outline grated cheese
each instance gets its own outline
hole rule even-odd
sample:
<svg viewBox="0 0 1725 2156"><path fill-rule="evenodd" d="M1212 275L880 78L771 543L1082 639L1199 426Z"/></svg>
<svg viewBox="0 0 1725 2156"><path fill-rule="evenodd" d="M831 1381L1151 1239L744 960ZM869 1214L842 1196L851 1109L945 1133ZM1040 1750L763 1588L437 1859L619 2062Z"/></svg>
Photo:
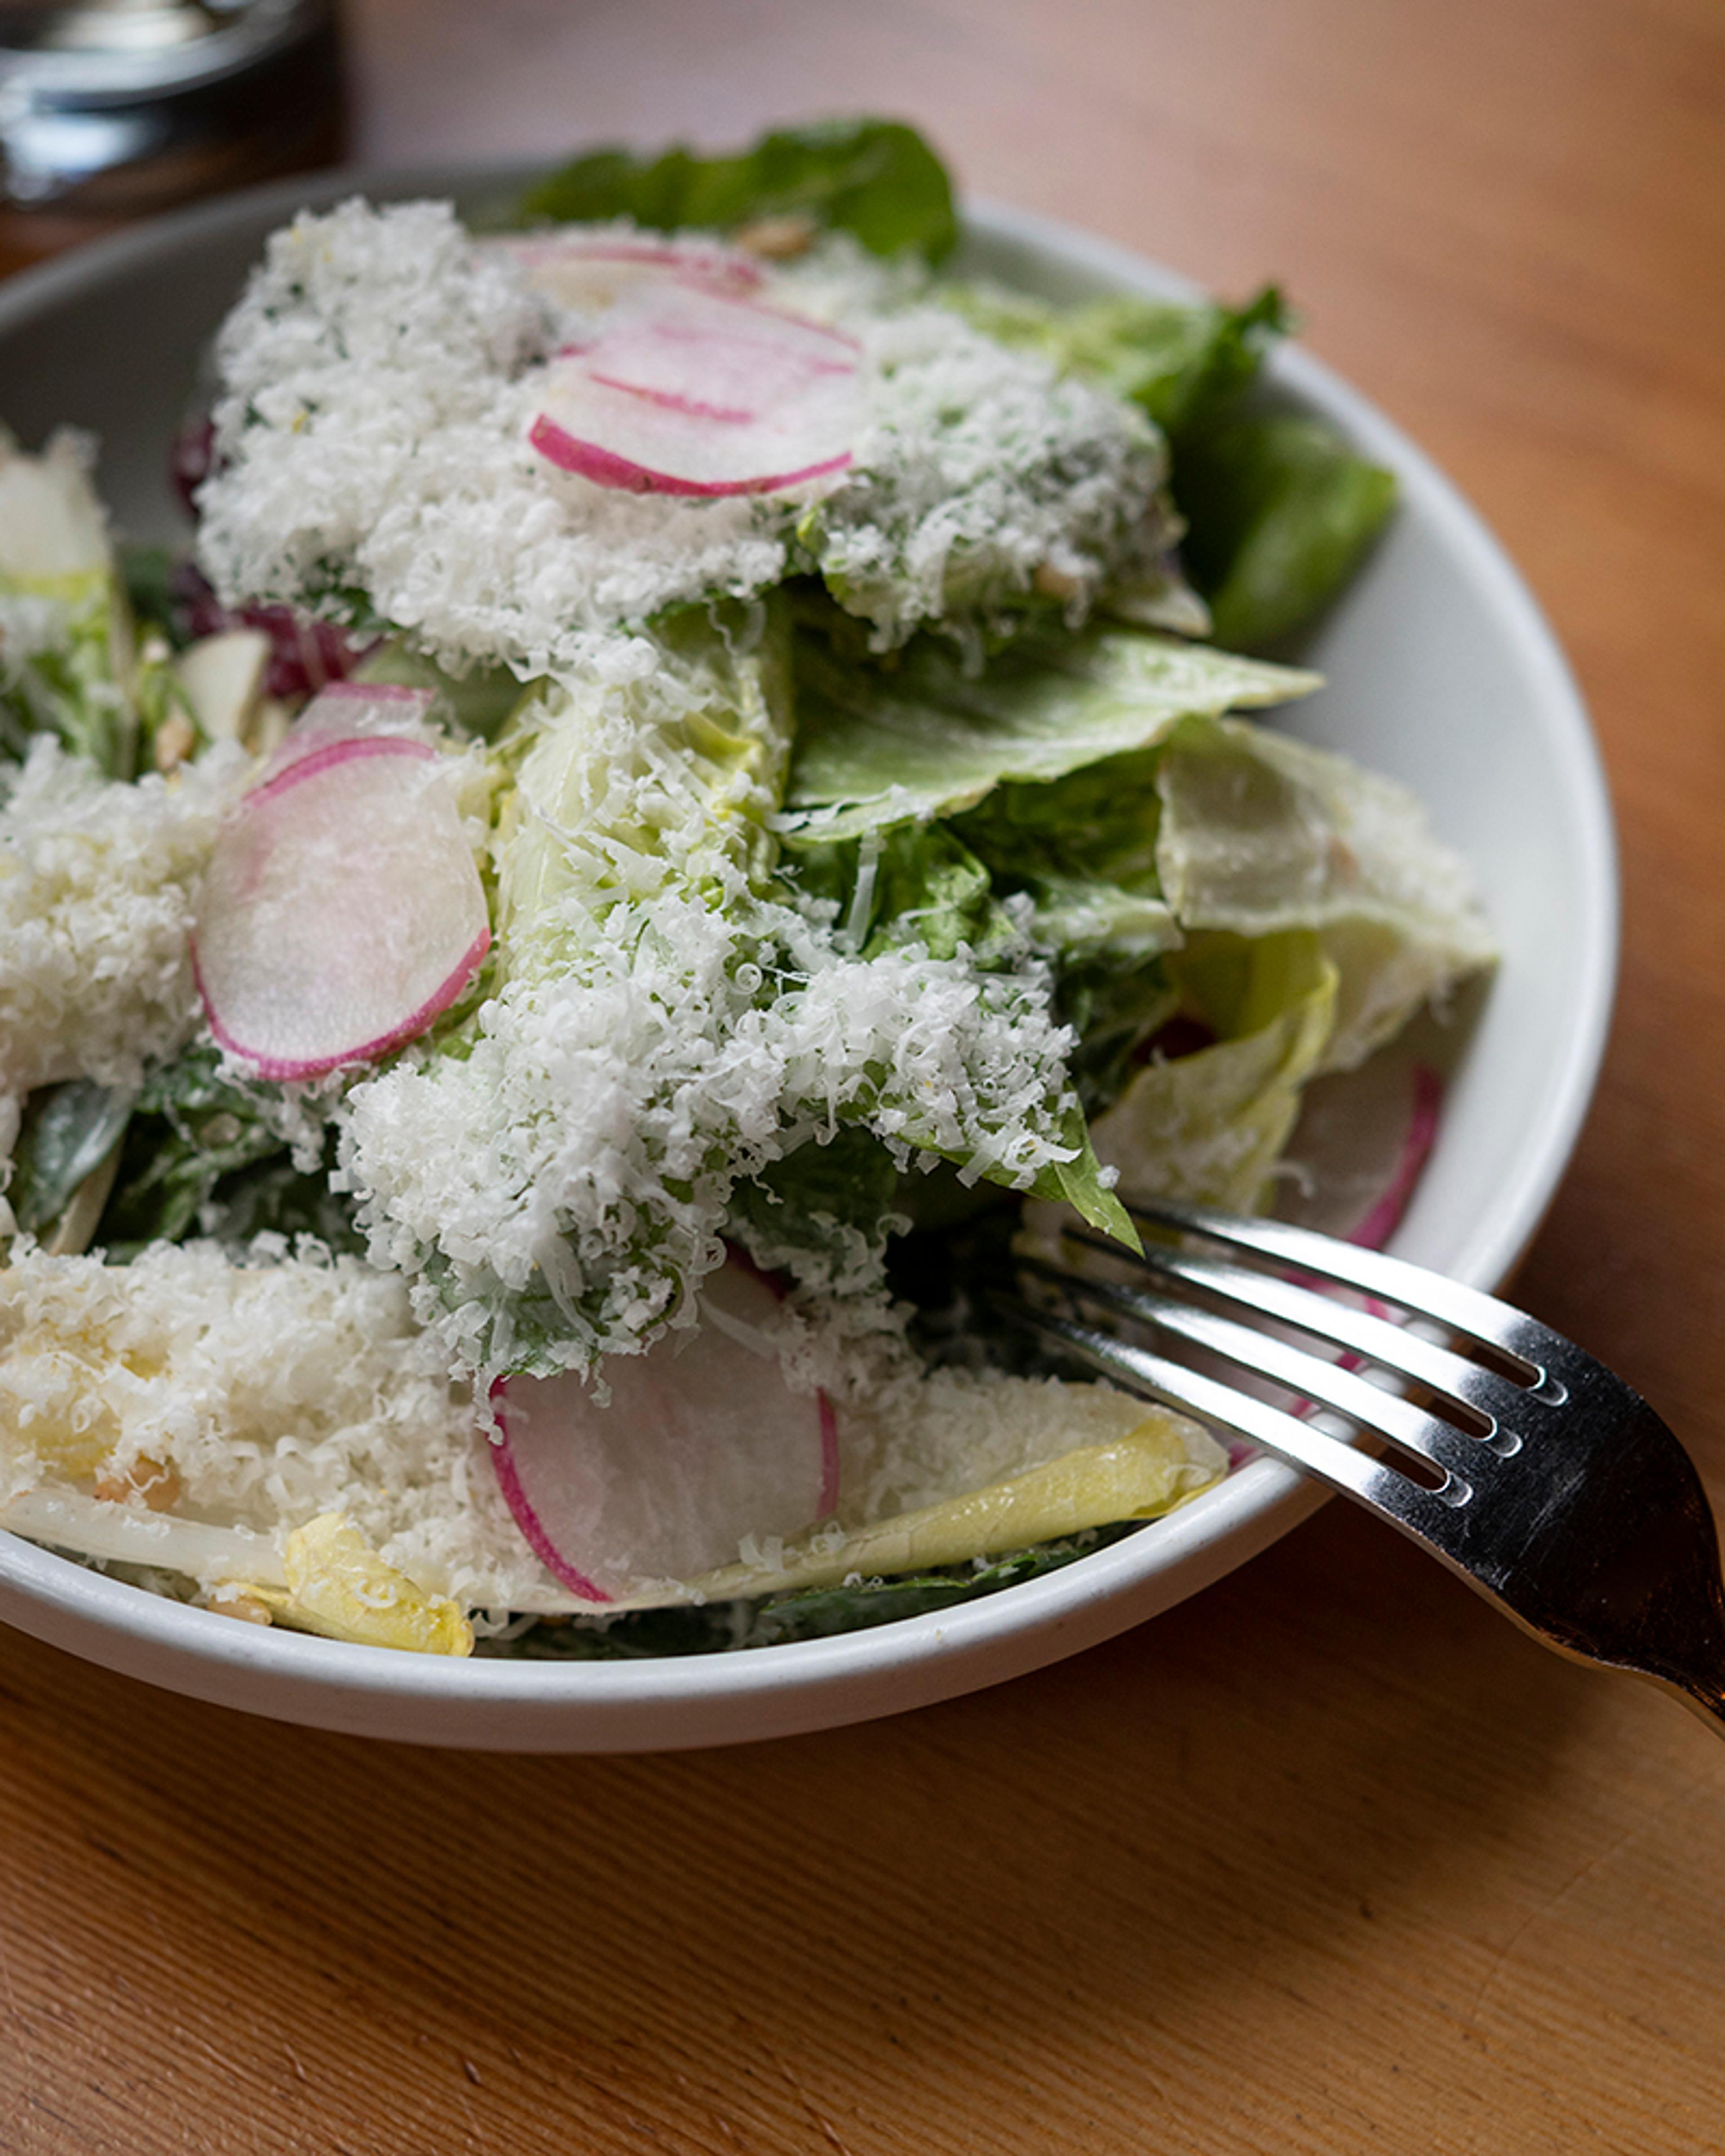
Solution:
<svg viewBox="0 0 1725 2156"><path fill-rule="evenodd" d="M136 1086L147 1063L171 1055L196 1024L198 1009L187 942L198 888L217 824L246 766L237 749L216 750L167 779L151 775L134 784L104 779L46 734L35 738L0 808L0 1092L22 1092L79 1075L115 1086Z"/></svg>
<svg viewBox="0 0 1725 2156"><path fill-rule="evenodd" d="M122 1269L85 1258L15 1251L0 1275L0 1491L9 1500L44 1484L86 1488L100 1472L106 1486L146 1481L141 1462L177 1477L177 1519L280 1538L322 1515L341 1512L382 1558L427 1592L496 1609L530 1602L546 1583L499 1494L470 1392L451 1383L442 1352L413 1323L402 1284L351 1258L331 1259L310 1245L290 1255L280 1237L259 1238L240 1265L214 1244L156 1245ZM120 1519L141 1507L118 1502L97 1508Z"/></svg>
<svg viewBox="0 0 1725 2156"><path fill-rule="evenodd" d="M1072 380L1034 354L1007 351L942 307L896 305L886 283L825 262L778 275L773 295L789 305L837 313L863 346L864 427L852 470L832 489L703 501L634 495L557 473L528 445L542 365L578 322L531 289L516 253L471 242L447 204L420 202L378 209L357 200L278 234L218 341L223 391L215 413L221 465L200 492L202 557L224 599L260 598L375 614L408 633L446 665L505 662L528 676L567 668L645 669L627 632L676 603L762 593L795 568L819 565L885 647L922 621L1012 598L1045 567L1081 614L1106 575L1139 570L1166 546L1161 439L1134 409Z"/></svg>

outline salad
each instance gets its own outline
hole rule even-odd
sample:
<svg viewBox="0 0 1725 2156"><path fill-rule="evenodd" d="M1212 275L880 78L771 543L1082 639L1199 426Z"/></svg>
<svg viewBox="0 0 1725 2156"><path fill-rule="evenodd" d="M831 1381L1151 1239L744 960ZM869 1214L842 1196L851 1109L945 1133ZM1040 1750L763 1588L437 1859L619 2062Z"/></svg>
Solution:
<svg viewBox="0 0 1725 2156"><path fill-rule="evenodd" d="M1225 1474L1228 1456L1191 1422L1040 1362L990 1300L1022 1245L1073 1220L1131 1246L1134 1188L1255 1209L1276 1199L1306 1087L1366 1064L1494 955L1468 875L1404 788L1247 716L1318 686L1290 657L1394 512L1392 478L1254 387L1286 315L1273 290L1239 307L1113 297L1065 309L953 272L958 230L945 170L910 128L871 121L776 132L734 157L587 156L470 229L446 203L347 203L277 233L222 329L174 459L193 520L182 557L116 545L95 489L96 445L67 433L32 452L0 435L0 1525L229 1617L416 1650L598 1656L739 1647L870 1624L995 1590L1137 1528ZM1421 1076L1361 1234L1386 1233L1430 1137L1435 1082Z"/></svg>

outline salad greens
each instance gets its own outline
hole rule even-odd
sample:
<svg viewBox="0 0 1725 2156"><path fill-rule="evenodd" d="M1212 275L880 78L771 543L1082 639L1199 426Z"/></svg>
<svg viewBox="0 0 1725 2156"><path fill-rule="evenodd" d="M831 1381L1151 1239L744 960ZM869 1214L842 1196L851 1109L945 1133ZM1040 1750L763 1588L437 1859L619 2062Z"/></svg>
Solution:
<svg viewBox="0 0 1725 2156"><path fill-rule="evenodd" d="M647 159L620 148L588 153L536 182L522 195L515 215L522 224L584 223L624 218L649 230L735 232L778 223L778 244L793 245L819 231L845 231L876 255L913 253L934 264L957 244L958 228L949 177L939 159L914 129L898 122L854 119L771 131L734 156L701 157L680 146Z"/></svg>
<svg viewBox="0 0 1725 2156"><path fill-rule="evenodd" d="M737 1650L829 1636L952 1609L1061 1568L1133 1532L1131 1523L1117 1523L1056 1539L993 1560L828 1588L799 1589L754 1599L644 1610L617 1617L541 1622L523 1633L478 1646L479 1653L557 1661L613 1661Z"/></svg>
<svg viewBox="0 0 1725 2156"><path fill-rule="evenodd" d="M1279 642L1306 625L1343 587L1394 508L1394 475L1351 452L1328 427L1304 416L1272 412L1230 416L1196 431L1180 445L1179 501L1189 522L1184 557L1194 582L1209 605L1213 634L1230 647L1255 649Z"/></svg>
<svg viewBox="0 0 1725 2156"><path fill-rule="evenodd" d="M1394 507L1394 475L1356 454L1327 423L1250 395L1267 353L1292 325L1281 293L1271 285L1238 310L1209 302L1159 302L1122 295L1062 311L1019 294L964 291L958 300L971 318L1003 340L1046 352L1067 370L1100 382L1142 407L1166 433L1172 457L1171 490L1185 526L1182 563L1209 609L1211 634L1225 649L1250 652L1279 644L1313 621L1344 586Z"/></svg>
<svg viewBox="0 0 1725 2156"><path fill-rule="evenodd" d="M127 591L85 476L84 445L75 436L62 434L40 459L20 456L0 427L0 763L23 761L33 736L52 733L75 756L110 778L130 779L148 767L158 732L172 720L188 724L187 708L168 665L167 647L158 639L140 649Z"/></svg>
<svg viewBox="0 0 1725 2156"><path fill-rule="evenodd" d="M124 1091L80 1079L39 1089L28 1096L14 1148L9 1200L18 1227L28 1234L44 1235L66 1211L80 1186L100 1171L126 1131L133 1097Z"/></svg>
<svg viewBox="0 0 1725 2156"><path fill-rule="evenodd" d="M99 1231L112 1260L124 1263L155 1240L180 1241L193 1234L213 1235L239 1249L259 1232L312 1235L335 1250L359 1247L349 1204L329 1188L330 1159L309 1168L295 1163L290 1140L256 1090L223 1075L219 1052L209 1043L194 1043L177 1059L151 1071L131 1109L116 1175Z"/></svg>

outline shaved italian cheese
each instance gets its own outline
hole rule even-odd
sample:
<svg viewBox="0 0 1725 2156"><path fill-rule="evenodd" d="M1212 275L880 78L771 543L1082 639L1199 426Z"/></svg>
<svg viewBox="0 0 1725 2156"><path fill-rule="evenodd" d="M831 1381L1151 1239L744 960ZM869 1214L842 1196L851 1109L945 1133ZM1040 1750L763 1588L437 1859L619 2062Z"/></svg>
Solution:
<svg viewBox="0 0 1725 2156"><path fill-rule="evenodd" d="M173 1519L270 1538L340 1512L382 1558L428 1594L449 1595L465 1608L533 1607L550 1584L508 1517L470 1393L451 1384L444 1355L413 1322L401 1284L352 1259L290 1258L278 1240L264 1239L242 1265L214 1245L156 1245L122 1268L90 1259L16 1254L0 1276L0 1496L69 1487L81 1502L52 1517L21 1505L17 1524L100 1551L224 1577L270 1577L246 1543L176 1536L142 1501L96 1502L90 1486L124 1487L140 1461L172 1471L178 1484Z"/></svg>
<svg viewBox="0 0 1725 2156"><path fill-rule="evenodd" d="M814 520L799 496L642 495L554 470L531 444L558 346L603 334L603 300L632 305L640 278L578 279L570 311L528 281L558 282L531 249L471 243L446 205L421 202L377 210L357 201L279 233L220 338L219 464L201 489L203 558L223 596L343 607L357 586L378 613L449 664L501 660L526 672L631 663L616 638L678 603L765 591L793 569L818 565L888 645L925 619L999 605L1046 571L1081 613L1105 576L1132 578L1166 546L1161 439L1135 408L1070 379L1034 354L1007 351L939 305L901 305L886 283L825 259L771 273L762 300L830 322L856 343L855 416L812 451L722 478L783 479L855 451ZM716 314L745 305L711 283L689 285ZM628 228L611 227L594 238L628 254ZM662 451L618 450L644 470Z"/></svg>
<svg viewBox="0 0 1725 2156"><path fill-rule="evenodd" d="M116 1086L138 1084L146 1063L172 1054L196 1025L198 1007L187 943L199 885L218 824L243 776L246 760L235 748L218 748L167 780L151 775L134 784L105 780L46 735L38 737L0 812L0 1092L20 1092L81 1075Z"/></svg>

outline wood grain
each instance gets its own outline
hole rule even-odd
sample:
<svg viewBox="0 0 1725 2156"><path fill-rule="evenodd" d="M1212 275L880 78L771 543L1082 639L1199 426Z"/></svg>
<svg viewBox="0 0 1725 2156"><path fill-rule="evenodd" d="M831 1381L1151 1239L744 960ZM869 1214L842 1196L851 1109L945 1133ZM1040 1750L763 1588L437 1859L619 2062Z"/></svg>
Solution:
<svg viewBox="0 0 1725 2156"><path fill-rule="evenodd" d="M1141 1631L1040 1676L887 1724L747 1751L632 1761L501 1760L390 1750L259 1724L146 1691L18 1638L0 1639L0 1746L10 1801L0 1857L0 2148L45 2156L269 2152L1407 2152L1409 2156L1712 2150L1725 2128L1725 1751L1662 1700L1546 1656L1367 1521L1333 1507L1250 1569ZM1521 1279L1524 1300L1622 1368L1681 1428L1725 1499L1725 16L1712 0L875 0L665 1L357 0L352 11L361 150L387 159L559 150L597 136L733 141L771 116L862 107L902 110L930 126L974 187L1093 227L1235 292L1273 271L1298 295L1312 342L1430 447L1480 505L1530 574L1597 712L1621 813L1628 916L1622 998L1604 1083L1574 1167Z"/></svg>

